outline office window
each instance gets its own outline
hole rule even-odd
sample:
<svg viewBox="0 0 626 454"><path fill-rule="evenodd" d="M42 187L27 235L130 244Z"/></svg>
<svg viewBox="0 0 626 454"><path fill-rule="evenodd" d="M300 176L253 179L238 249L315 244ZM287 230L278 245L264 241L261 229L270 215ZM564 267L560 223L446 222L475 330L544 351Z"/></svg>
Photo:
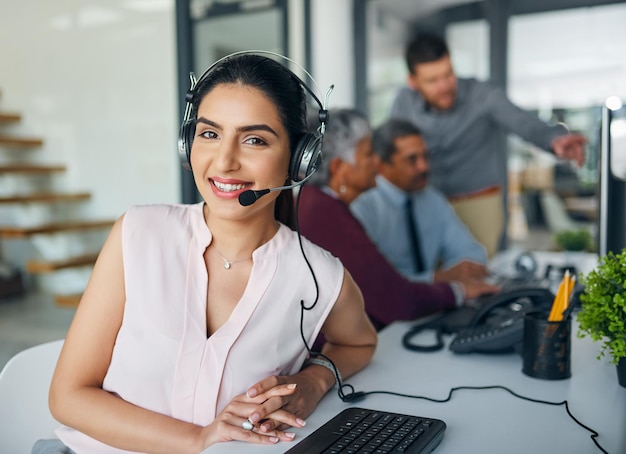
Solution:
<svg viewBox="0 0 626 454"><path fill-rule="evenodd" d="M460 77L473 77L481 80L485 80L489 79L489 26L485 20L476 20L474 21L457 22L449 25L446 30L446 39L450 52L452 61L456 74Z"/></svg>
<svg viewBox="0 0 626 454"><path fill-rule="evenodd" d="M198 73L201 74L209 64L224 56L236 51L251 49L267 50L279 53L283 53L284 38L281 33L282 29L283 13L278 9L271 9L239 14L225 15L207 18L196 22L194 28L195 59ZM264 33L258 33L258 30L264 30Z"/></svg>
<svg viewBox="0 0 626 454"><path fill-rule="evenodd" d="M367 61L368 101L369 117L373 126L377 126L387 119L391 105L399 88L405 85L407 76L407 70L404 55L404 48L409 37L411 28L409 23L383 11L375 2L367 2Z"/></svg>
<svg viewBox="0 0 626 454"><path fill-rule="evenodd" d="M544 224L553 233L560 229L587 228L594 232L597 212L596 196L598 176L599 136L602 103L612 94L626 100L626 57L623 52L623 44L626 40L626 29L622 26L626 18L626 5L609 5L511 17L509 24L508 94L515 103L538 114L544 121L560 121L566 123L570 130L584 134L588 140L586 160L582 168L576 168L566 163L556 161L547 153L541 153L531 147L517 146L513 154L525 161L526 165L544 171L545 178L540 182L535 179L536 187L528 184L523 185L529 226ZM532 209L533 205L539 208L547 191L553 192L556 203L563 213L559 222L551 221L546 211ZM531 203L534 197L538 203Z"/></svg>
<svg viewBox="0 0 626 454"><path fill-rule="evenodd" d="M626 56L623 51L623 44L626 40L626 29L622 26L626 20L626 5L611 5L598 7L583 8L513 17L510 22L509 45L509 95L513 101L526 108L534 110L545 120L565 121L571 129L583 132L589 139L588 160L578 174L582 184L593 185L597 180L597 159L600 107L608 97L614 95L626 100Z"/></svg>
<svg viewBox="0 0 626 454"><path fill-rule="evenodd" d="M626 5L610 5L512 17L510 21L509 38L509 92L512 99L524 107L538 109L545 115L553 108L576 108L602 104L609 95L626 96L626 55L623 50L626 39Z"/></svg>

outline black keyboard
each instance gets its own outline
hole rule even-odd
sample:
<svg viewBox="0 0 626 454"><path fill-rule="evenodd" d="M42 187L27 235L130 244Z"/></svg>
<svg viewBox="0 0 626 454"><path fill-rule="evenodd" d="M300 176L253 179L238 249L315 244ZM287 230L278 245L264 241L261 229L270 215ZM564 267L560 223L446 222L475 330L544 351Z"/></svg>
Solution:
<svg viewBox="0 0 626 454"><path fill-rule="evenodd" d="M488 277L485 281L493 285L501 286L501 292L507 292L517 290L517 289L542 287L549 288L550 284L549 280L535 277L517 277L494 274Z"/></svg>
<svg viewBox="0 0 626 454"><path fill-rule="evenodd" d="M292 454L343 453L347 454L356 453L370 453L374 454L391 453L416 454L421 453L429 453L437 447L443 437L447 425L442 420L359 408L348 408L343 411L312 433L286 452Z"/></svg>

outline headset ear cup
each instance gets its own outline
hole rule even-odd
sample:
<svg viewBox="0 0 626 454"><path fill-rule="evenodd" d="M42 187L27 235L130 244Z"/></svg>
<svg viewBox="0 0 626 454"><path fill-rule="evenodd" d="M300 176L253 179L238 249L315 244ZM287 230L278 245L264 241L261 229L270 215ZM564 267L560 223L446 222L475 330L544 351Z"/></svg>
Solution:
<svg viewBox="0 0 626 454"><path fill-rule="evenodd" d="M289 176L292 181L299 182L311 175L317 168L321 159L322 142L321 137L318 133L307 133L299 141L292 156L290 163Z"/></svg>
<svg viewBox="0 0 626 454"><path fill-rule="evenodd" d="M183 166L186 170L191 170L191 164L190 159L191 149L193 142L195 131L195 120L185 120L181 126L178 142L179 151L179 155L181 162Z"/></svg>

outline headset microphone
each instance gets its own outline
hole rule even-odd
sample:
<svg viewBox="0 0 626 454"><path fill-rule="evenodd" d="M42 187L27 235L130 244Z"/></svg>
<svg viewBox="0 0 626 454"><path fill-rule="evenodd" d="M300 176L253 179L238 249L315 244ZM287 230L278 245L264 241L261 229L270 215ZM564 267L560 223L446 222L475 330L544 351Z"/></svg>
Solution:
<svg viewBox="0 0 626 454"><path fill-rule="evenodd" d="M238 199L239 203L243 206L248 206L253 204L260 198L265 195L271 192L292 189L303 184L311 178L316 170L314 170L303 179L293 184L269 189L255 190L249 190L245 191L239 195Z"/></svg>

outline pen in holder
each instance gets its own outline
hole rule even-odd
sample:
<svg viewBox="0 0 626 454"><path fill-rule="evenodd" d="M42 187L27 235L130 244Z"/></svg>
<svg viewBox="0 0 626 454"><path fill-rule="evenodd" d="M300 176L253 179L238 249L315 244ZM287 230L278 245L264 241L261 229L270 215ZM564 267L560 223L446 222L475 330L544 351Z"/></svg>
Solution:
<svg viewBox="0 0 626 454"><path fill-rule="evenodd" d="M570 362L571 356L571 318L569 317L559 322L552 322L548 321L546 312L530 312L525 315L524 322L523 353L523 373L531 377L552 380L565 379L571 376Z"/></svg>
<svg viewBox="0 0 626 454"><path fill-rule="evenodd" d="M566 271L549 314L545 312L530 312L525 315L524 322L523 353L523 373L532 377L551 380L563 379L571 377L570 359L571 355L571 313L573 306L570 301L575 279L569 277L569 271Z"/></svg>

